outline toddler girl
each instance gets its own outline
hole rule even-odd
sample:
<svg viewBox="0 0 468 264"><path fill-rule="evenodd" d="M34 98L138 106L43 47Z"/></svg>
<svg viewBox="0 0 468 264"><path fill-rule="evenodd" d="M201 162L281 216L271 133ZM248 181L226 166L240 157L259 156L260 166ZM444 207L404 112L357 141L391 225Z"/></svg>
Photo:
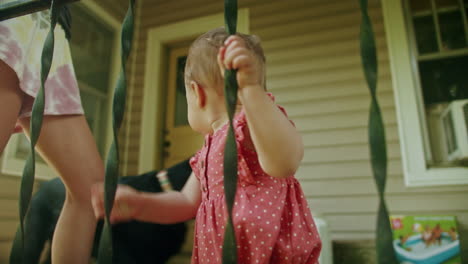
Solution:
<svg viewBox="0 0 468 264"><path fill-rule="evenodd" d="M191 160L193 174L182 191L159 194L140 193L126 186L119 186L111 218L114 222L136 219L161 223L171 223L188 220L196 216L195 234L192 263L221 263L223 240L227 216L223 184L223 155L228 126L228 120L223 91L223 74L225 69L237 69L238 93L239 101L234 121L238 154L238 186L233 211L233 220L236 236L239 263L316 263L322 246L302 190L294 175L303 156L303 145L300 135L287 117L285 110L274 103L272 95L265 92L265 59L258 39L253 36L241 34L229 37L223 28L217 28L197 38L190 48L185 69L185 81L189 123L194 130L205 134L205 144ZM104 216L102 186L96 184L93 190L93 203L97 217Z"/></svg>

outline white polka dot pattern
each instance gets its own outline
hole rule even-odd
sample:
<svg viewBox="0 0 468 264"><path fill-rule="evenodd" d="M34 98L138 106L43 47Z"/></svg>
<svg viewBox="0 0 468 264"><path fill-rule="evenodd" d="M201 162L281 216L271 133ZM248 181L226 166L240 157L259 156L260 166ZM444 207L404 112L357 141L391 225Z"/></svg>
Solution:
<svg viewBox="0 0 468 264"><path fill-rule="evenodd" d="M238 259L240 264L263 263L280 264L314 264L318 262L321 243L306 201L298 181L292 176L285 179L276 179L266 174L260 166L257 155L249 136L245 116L242 111L235 118L234 122L238 151L238 187L233 212L233 219L237 241ZM192 264L221 263L224 230L227 214L225 206L223 182L223 162L224 144L227 133L227 124L212 135L207 135L205 139L205 146L192 158L191 163L194 172L200 182L202 193L202 202L197 213ZM284 109L280 108L285 114Z"/></svg>

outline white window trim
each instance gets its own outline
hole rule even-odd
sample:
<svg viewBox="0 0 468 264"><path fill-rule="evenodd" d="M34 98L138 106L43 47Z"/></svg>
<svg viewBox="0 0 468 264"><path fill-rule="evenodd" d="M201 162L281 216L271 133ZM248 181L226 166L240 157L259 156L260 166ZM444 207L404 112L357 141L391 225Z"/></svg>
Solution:
<svg viewBox="0 0 468 264"><path fill-rule="evenodd" d="M167 52L165 48L168 44L193 38L214 28L224 25L224 14L217 14L183 21L149 29L148 34L144 83L144 91L142 111L139 157L139 164L138 169L139 173L160 168L162 158L160 145L162 147L164 123L163 125L164 94L162 89L165 77L163 75L163 63ZM238 10L237 31L244 33L249 33L249 11L246 7Z"/></svg>
<svg viewBox="0 0 468 264"><path fill-rule="evenodd" d="M120 66L120 55L118 51L120 35L121 22L120 22L92 0L85 0L80 1L86 9L93 13L114 30L117 32L114 42L115 51L113 54L111 65L113 65L110 74L110 90L113 91L118 77ZM21 177L25 163L25 159L20 159L15 156L17 146L18 146L19 135L12 135L6 147L5 147L1 163L1 173L8 176ZM36 172L35 178L38 180L49 180L59 175L56 172L46 164L36 160ZM106 135L105 150L109 149L112 141L112 121L111 117L112 109L112 97L110 97L107 104L108 106L107 113L108 117L105 125Z"/></svg>
<svg viewBox="0 0 468 264"><path fill-rule="evenodd" d="M422 107L420 89L416 89L418 80L415 80L413 73L417 66L415 61L412 57L408 31L405 21L404 8L401 1L389 0L382 0L382 6L391 67L392 79L394 93L395 97L401 149L405 183L408 187L442 185L453 185L468 184L468 168L461 167L445 168L428 168L426 159L427 139L425 139L425 118L422 112Z"/></svg>

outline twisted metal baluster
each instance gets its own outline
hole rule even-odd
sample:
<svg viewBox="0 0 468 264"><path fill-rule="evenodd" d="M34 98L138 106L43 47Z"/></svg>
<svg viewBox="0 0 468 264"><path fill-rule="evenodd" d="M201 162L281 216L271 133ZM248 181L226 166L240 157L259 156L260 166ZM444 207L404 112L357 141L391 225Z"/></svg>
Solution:
<svg viewBox="0 0 468 264"><path fill-rule="evenodd" d="M25 241L24 223L29 207L32 195L35 177L35 146L38 140L41 130L43 119L45 96L44 86L51 67L54 49L54 30L57 23L57 12L56 1L52 0L50 8L50 28L43 47L41 58L41 85L34 101L30 123L30 152L26 161L21 181L19 204L20 222L20 228L17 233L13 242L13 246L10 255L10 263L14 264L18 263L22 263L23 252Z"/></svg>
<svg viewBox="0 0 468 264"><path fill-rule="evenodd" d="M235 234L232 219L232 212L237 186L237 146L235 140L235 133L233 127L233 121L237 100L238 83L236 77L237 70L225 70L224 79L225 86L224 91L229 121L229 127L224 154L224 182L225 196L227 207L228 215L224 238L223 253L223 264L237 264L237 251ZM225 7L224 11L226 30L231 35L236 34L237 16L237 0L224 0Z"/></svg>
<svg viewBox="0 0 468 264"><path fill-rule="evenodd" d="M110 214L113 206L119 175L118 132L122 123L126 101L126 64L131 48L134 24L134 0L130 0L128 10L122 26L121 46L121 64L122 68L119 77L114 93L113 104L113 140L107 159L106 163L105 182L104 186L105 192L104 196L105 210L105 224L101 235L99 248L98 263L103 264L113 264L112 235L110 221Z"/></svg>
<svg viewBox="0 0 468 264"><path fill-rule="evenodd" d="M361 56L363 68L366 80L371 96L371 103L369 117L369 124L368 129L372 168L379 195L379 203L376 238L377 260L379 264L394 264L398 263L393 249L392 240L392 234L388 212L386 207L384 195L387 171L387 152L384 125L377 97L377 70L378 66L375 40L371 22L368 13L368 5L367 0L360 0L360 4L362 17L360 37Z"/></svg>

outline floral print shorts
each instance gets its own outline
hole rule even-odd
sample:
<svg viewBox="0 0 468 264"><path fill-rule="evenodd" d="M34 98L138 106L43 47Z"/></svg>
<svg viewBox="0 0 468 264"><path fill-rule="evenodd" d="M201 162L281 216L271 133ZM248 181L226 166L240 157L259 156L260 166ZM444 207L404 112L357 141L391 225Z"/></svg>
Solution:
<svg viewBox="0 0 468 264"><path fill-rule="evenodd" d="M0 22L0 59L10 67L17 75L19 82L19 88L26 94L18 118L27 117L31 115L33 103L40 87L41 55L45 39L49 30L49 11L43 11L15 18ZM45 84L45 115L61 115L84 114L81 102L80 95L72 61L68 40L66 39L64 30L58 24L55 29L55 43L53 60L49 74ZM20 131L18 125L14 132Z"/></svg>

